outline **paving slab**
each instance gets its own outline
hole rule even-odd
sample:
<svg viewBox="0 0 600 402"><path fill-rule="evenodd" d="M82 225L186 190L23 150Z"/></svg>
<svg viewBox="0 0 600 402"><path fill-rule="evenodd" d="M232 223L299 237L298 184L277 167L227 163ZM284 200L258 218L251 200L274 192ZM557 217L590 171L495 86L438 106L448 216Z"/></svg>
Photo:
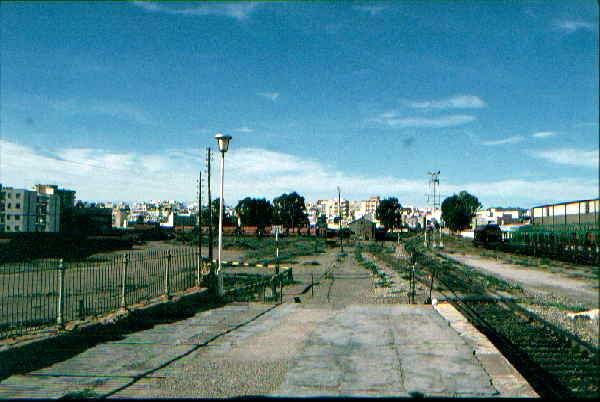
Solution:
<svg viewBox="0 0 600 402"><path fill-rule="evenodd" d="M405 396L415 393L450 396L460 393L472 396L497 396L498 392L491 384L490 378L473 355L473 350L466 343L431 306L385 305L350 305L327 316L309 336L302 351L293 359L284 381L272 395L279 396L302 396L325 395L348 396Z"/></svg>
<svg viewBox="0 0 600 402"><path fill-rule="evenodd" d="M85 392L91 395L104 395L122 387L139 377L177 359L220 334L233 329L245 322L252 319L273 307L265 304L247 304L245 305L230 305L198 313L192 317L178 322L157 325L150 329L125 335L120 340L101 343L67 360L59 362L48 367L22 375L14 375L0 382L0 398L36 398L40 397L59 398L70 393Z"/></svg>

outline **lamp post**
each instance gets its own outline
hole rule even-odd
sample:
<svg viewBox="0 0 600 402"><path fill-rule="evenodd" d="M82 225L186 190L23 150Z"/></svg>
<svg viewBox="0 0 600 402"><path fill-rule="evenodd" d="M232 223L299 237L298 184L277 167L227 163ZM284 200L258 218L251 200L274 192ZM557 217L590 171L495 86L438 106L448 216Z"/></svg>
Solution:
<svg viewBox="0 0 600 402"><path fill-rule="evenodd" d="M224 293L223 286L223 279L220 272L222 267L222 248L223 226L224 191L224 156L228 149L229 143L232 137L218 132L215 136L221 155L221 169L220 192L219 219L218 257L218 268L216 274L217 278L217 293L218 297L222 297Z"/></svg>

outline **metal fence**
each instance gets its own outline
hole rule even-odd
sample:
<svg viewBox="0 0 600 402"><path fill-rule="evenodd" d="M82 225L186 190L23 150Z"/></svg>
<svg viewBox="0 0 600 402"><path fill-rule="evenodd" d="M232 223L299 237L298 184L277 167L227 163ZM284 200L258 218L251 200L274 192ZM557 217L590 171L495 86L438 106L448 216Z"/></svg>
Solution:
<svg viewBox="0 0 600 402"><path fill-rule="evenodd" d="M159 297L165 297L200 285L203 277L210 272L210 262L205 258L201 259L197 249L191 247L130 253L100 261L68 262L58 259L0 264L0 339L22 335L48 326L63 325L68 322L108 313ZM293 281L292 267L273 275L223 272L225 300L254 300L261 296L264 301L281 301L282 287Z"/></svg>
<svg viewBox="0 0 600 402"><path fill-rule="evenodd" d="M132 253L102 261L91 261L67 263L59 259L53 259L31 262L7 263L0 265L0 338L21 335L35 329L53 324L61 325L67 322L106 313L154 298L185 290L199 285L203 274L208 273L200 268L208 264L202 264L197 250L192 248L186 249L151 250L138 253Z"/></svg>

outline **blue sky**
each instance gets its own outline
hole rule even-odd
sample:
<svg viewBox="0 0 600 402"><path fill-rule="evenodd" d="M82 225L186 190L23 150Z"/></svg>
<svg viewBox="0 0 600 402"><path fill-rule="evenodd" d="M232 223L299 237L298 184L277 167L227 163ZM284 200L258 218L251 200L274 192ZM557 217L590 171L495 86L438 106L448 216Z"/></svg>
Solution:
<svg viewBox="0 0 600 402"><path fill-rule="evenodd" d="M467 189L488 205L531 205L598 196L598 3L574 0L529 2L276 2L224 3L126 2L104 3L48 2L1 2L0 181L5 185L28 188L38 182L52 182L77 190L79 198L93 200L194 199L196 179L206 145L214 146L213 134L220 131L234 136L226 161L226 200L232 202L247 195L272 197L295 189L310 199L335 197L338 184L346 198L359 199L377 194L397 196L403 204L423 205L428 170L439 169L443 195Z"/></svg>

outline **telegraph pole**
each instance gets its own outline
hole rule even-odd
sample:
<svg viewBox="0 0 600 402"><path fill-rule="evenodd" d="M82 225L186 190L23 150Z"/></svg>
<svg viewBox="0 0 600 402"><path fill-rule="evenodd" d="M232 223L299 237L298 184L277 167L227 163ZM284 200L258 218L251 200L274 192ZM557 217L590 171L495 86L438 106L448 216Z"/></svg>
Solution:
<svg viewBox="0 0 600 402"><path fill-rule="evenodd" d="M197 286L200 286L202 267L202 250L201 243L202 237L201 214L201 206L202 208L201 200L202 178L200 169L198 180L198 216L197 220L198 226L198 266L196 282L197 282Z"/></svg>
<svg viewBox="0 0 600 402"><path fill-rule="evenodd" d="M433 192L427 194L427 200L432 206L432 216L440 206L439 181L440 170L436 172L427 172L431 177L428 183L428 191ZM443 248L441 229L441 218L439 223L438 238L438 244L439 248ZM434 248L436 247L435 240L434 232L432 232L431 238L432 244ZM425 226L425 237L426 239L427 228ZM430 203L430 196L432 195L432 202ZM425 219L425 225L426 223L426 217Z"/></svg>

